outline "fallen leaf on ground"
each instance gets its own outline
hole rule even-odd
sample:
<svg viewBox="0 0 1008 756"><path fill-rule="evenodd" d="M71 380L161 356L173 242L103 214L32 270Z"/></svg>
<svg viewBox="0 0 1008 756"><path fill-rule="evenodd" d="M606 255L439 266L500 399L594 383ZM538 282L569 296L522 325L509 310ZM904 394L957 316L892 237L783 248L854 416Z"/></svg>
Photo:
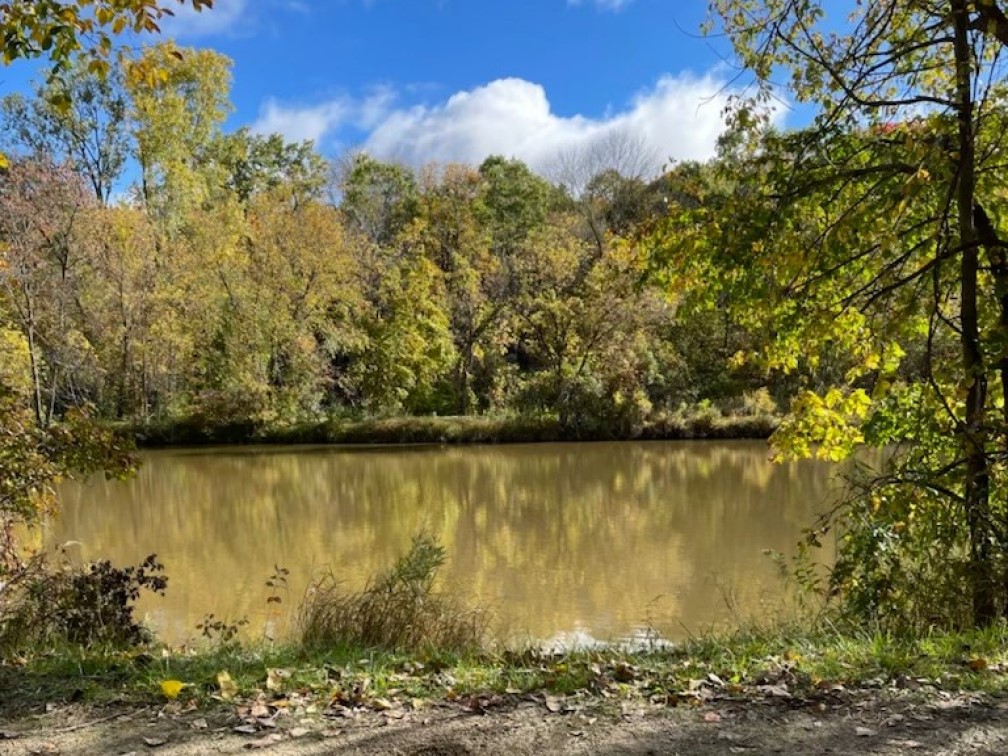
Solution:
<svg viewBox="0 0 1008 756"><path fill-rule="evenodd" d="M244 748L249 750L267 748L272 746L281 741L284 738L278 734L272 734L251 742L245 743Z"/></svg>
<svg viewBox="0 0 1008 756"><path fill-rule="evenodd" d="M186 685L182 682L177 680L165 680L160 683L160 690L165 697L171 700L176 699Z"/></svg>
<svg viewBox="0 0 1008 756"><path fill-rule="evenodd" d="M889 740L886 744L899 748L914 750L922 748L924 746L921 742L913 740Z"/></svg>
<svg viewBox="0 0 1008 756"><path fill-rule="evenodd" d="M221 671L217 676L217 681L221 697L227 700L234 698L238 694L238 690L237 686L227 671Z"/></svg>
<svg viewBox="0 0 1008 756"><path fill-rule="evenodd" d="M280 691L283 687L284 681L289 679L292 675L291 670L279 669L268 669L266 685L268 691Z"/></svg>
<svg viewBox="0 0 1008 756"><path fill-rule="evenodd" d="M772 697L787 698L793 697L785 684L778 684L776 685L764 685L757 687L761 692Z"/></svg>
<svg viewBox="0 0 1008 756"><path fill-rule="evenodd" d="M620 663L616 668L614 672L614 678L618 681L624 683L630 683L635 681L637 677L637 670L633 667L624 663Z"/></svg>

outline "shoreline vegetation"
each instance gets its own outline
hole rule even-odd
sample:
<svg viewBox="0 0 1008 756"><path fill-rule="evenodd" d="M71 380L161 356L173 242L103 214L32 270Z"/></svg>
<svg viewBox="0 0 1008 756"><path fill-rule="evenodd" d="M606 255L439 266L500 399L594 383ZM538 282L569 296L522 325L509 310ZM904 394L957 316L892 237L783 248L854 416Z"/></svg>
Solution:
<svg viewBox="0 0 1008 756"><path fill-rule="evenodd" d="M136 441L138 447L148 449L226 445L296 445L300 444L385 445L435 444L454 445L648 440L764 440L769 438L779 425L780 417L773 414L724 414L714 409L702 408L654 418L631 428L578 427L571 424L561 424L555 417L489 416L409 416L308 421L286 425L245 421L229 423L207 422L197 417L142 424L125 423L114 426Z"/></svg>
<svg viewBox="0 0 1008 756"><path fill-rule="evenodd" d="M0 665L0 722L17 719L58 702L144 706L181 701L197 707L231 706L242 701L297 700L317 713L331 708L414 709L435 702L463 702L477 714L485 697L539 695L619 701L638 700L662 706L696 705L724 698L740 701L761 698L811 700L856 689L916 691L930 695L948 691L1008 695L1008 621L969 631L940 630L903 636L846 622L823 608L782 603L771 620L737 618L728 629L713 627L680 641L670 641L652 628L634 639L563 647L530 641L505 645L496 640L491 611L462 601L437 581L448 552L432 535L422 532L414 536L410 549L357 591L347 590L333 571L318 574L298 604L282 603L288 573L280 568L266 583L265 599L276 614L287 614L289 637L279 642L248 627L246 620L206 619L192 631L194 640L177 647L166 645L142 628L133 617L133 603L142 590L164 591L132 568L119 569L124 588L95 601L85 589L76 610L54 612L50 606L27 605L2 627ZM79 588L90 578L108 586L116 583L109 564L105 570L59 573ZM151 575L161 570L153 555L143 564ZM31 615L32 623L10 622Z"/></svg>
<svg viewBox="0 0 1008 756"><path fill-rule="evenodd" d="M642 641L560 649L533 644L502 646L493 641L491 614L442 590L436 579L447 553L431 535L419 533L408 552L356 592L345 590L334 573L318 575L299 605L280 605L287 572L279 570L268 580L266 601L289 613L292 636L283 643L238 630L245 622L205 619L201 638L189 646L168 647L153 638L122 644L113 624L133 629L131 589L103 601L54 614L44 606L27 607L37 622L49 620L51 632L5 638L7 650L0 659L0 737L18 753L93 752L117 744L183 754L267 748L290 754L308 753L323 741L330 752L351 751L378 728L396 738L437 741L447 722L474 716L503 731L485 741L485 753L503 749L516 718L536 743L549 738L551 752L566 752L571 738L594 738L605 752L612 728L648 728L665 745L673 738L692 754L723 753L727 741L762 740L787 712L808 712L810 727L829 726L858 749L885 735L904 738L896 753L942 744L950 705L970 707L971 717L997 718L999 701L1008 696L1008 623L962 632L939 630L905 637L830 620L830 614L782 609L774 620L749 623L740 618L732 631L712 629L674 644L651 632ZM152 583L134 571L109 569L66 574L78 588L94 579L149 590ZM798 727L774 748L781 753L806 753L806 728ZM924 732L911 730L917 720L938 722ZM866 711L885 713L881 725L863 716ZM158 565L152 556L146 563L155 574Z"/></svg>

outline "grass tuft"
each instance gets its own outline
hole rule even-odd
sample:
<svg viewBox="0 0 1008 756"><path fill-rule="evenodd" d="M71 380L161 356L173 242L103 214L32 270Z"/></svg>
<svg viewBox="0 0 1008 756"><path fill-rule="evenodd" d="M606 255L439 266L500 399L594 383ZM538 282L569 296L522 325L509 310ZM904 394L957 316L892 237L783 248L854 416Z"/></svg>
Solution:
<svg viewBox="0 0 1008 756"><path fill-rule="evenodd" d="M445 560L445 549L433 538L425 533L414 537L410 550L388 571L371 579L362 591L348 593L330 570L310 586L298 612L296 633L302 646L309 649L342 648L371 648L391 652L431 654L441 652L460 654L479 651L483 646L489 623L489 614L485 609L468 606L455 597L436 591L434 587L436 577Z"/></svg>

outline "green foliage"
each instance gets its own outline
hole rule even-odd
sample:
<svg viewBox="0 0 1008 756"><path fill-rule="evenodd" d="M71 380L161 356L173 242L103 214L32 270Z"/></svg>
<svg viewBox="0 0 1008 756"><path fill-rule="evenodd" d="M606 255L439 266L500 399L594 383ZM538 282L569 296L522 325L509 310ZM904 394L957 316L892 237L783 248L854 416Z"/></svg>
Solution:
<svg viewBox="0 0 1008 756"><path fill-rule="evenodd" d="M127 105L120 65L113 66L104 77L95 77L82 62L78 61L45 82L31 99L13 93L0 101L0 113L6 133L7 146L16 154L25 153L36 156L47 156L58 163L63 162L73 165L100 202L107 204L125 168L130 149L126 119Z"/></svg>
<svg viewBox="0 0 1008 756"><path fill-rule="evenodd" d="M0 28L4 40L2 49L3 61L6 66L18 58L47 57L60 67L87 42L95 42L92 51L94 55L106 55L111 48L112 36L130 30L137 33L158 31L158 21L172 11L158 0L119 0L112 2L105 0L34 0L30 2L15 1L1 4L3 24ZM214 0L179 0L188 3L198 11L212 7Z"/></svg>
<svg viewBox="0 0 1008 756"><path fill-rule="evenodd" d="M252 134L246 126L233 133L221 136L211 148L214 161L220 164L226 175L226 189L232 192L243 205L257 195L284 187L294 200L319 199L325 182L325 164L310 142L288 143L278 133L267 136Z"/></svg>
<svg viewBox="0 0 1008 756"><path fill-rule="evenodd" d="M53 485L61 479L69 477L85 477L101 470L110 476L128 474L133 468L132 444L95 419L85 408L69 413L63 422L44 428L39 427L31 413L20 403L4 395L0 386L0 521L8 525L13 523L36 524L39 517L54 506ZM10 528L6 527L0 543L0 559L13 559L15 555Z"/></svg>
<svg viewBox="0 0 1008 756"><path fill-rule="evenodd" d="M495 253L499 255L515 254L530 233L543 227L554 208L556 191L547 181L537 176L523 163L517 160L509 160L499 156L490 156L480 165L478 171L484 183L481 199L481 209L484 216L483 224L490 236Z"/></svg>
<svg viewBox="0 0 1008 756"><path fill-rule="evenodd" d="M452 361L454 354L447 315L439 305L442 298L437 272L433 263L425 259L403 260L402 267L390 270L382 279L371 316L364 319L362 325L368 340L362 354L351 369L351 379L365 407L384 411L428 412L444 408L438 400L439 381Z"/></svg>
<svg viewBox="0 0 1008 756"><path fill-rule="evenodd" d="M821 396L811 391L800 393L793 401L790 414L782 424L775 437L776 445L781 455L800 458L813 456L834 461L846 459L865 439L858 427L869 411L871 401L865 390L857 389L846 393L834 387Z"/></svg>
<svg viewBox="0 0 1008 756"><path fill-rule="evenodd" d="M87 72L98 78L104 78L110 70L109 57L112 50L114 37L124 32L147 33L159 31L158 23L165 16L173 13L161 0L13 0L0 4L0 59L6 66L19 59L45 57L52 62L54 76L62 72L74 58L83 53ZM72 93L57 91L51 101L59 109L68 110L72 104ZM177 0L182 4L188 4L197 11L211 8L214 0ZM0 168L7 167L7 157L0 152Z"/></svg>
<svg viewBox="0 0 1008 756"><path fill-rule="evenodd" d="M756 75L756 94L736 108L704 191L714 193L703 202L684 202L652 235L654 258L673 294L692 308L725 308L746 331L767 336L743 348L737 362L792 377L795 402L774 438L783 454L841 459L865 443L899 445L887 469L855 480L850 495L822 526L836 528L842 538L830 589L849 615L899 630L937 624L988 624L1008 611L1003 467L1008 369L1003 346L1008 317L1008 273L997 218L1004 213L1003 168L998 156L1005 115L1004 90L980 84L996 77L996 53L1008 40L1008 25L998 24L999 2L847 4L715 0L710 28L726 33L740 61ZM807 129L782 133L771 129L768 108L781 74L788 78L795 98L814 107L814 121Z"/></svg>
<svg viewBox="0 0 1008 756"><path fill-rule="evenodd" d="M389 244L404 231L416 216L418 209L418 190L414 175L406 168L397 164L382 163L362 153L351 156L339 180L339 189L342 196L340 205L350 228L360 233L374 244L383 246Z"/></svg>
<svg viewBox="0 0 1008 756"><path fill-rule="evenodd" d="M213 153L220 127L232 107L229 97L231 60L214 51L179 48L172 42L165 42L145 49L140 55L126 61L124 73L125 87L130 99L130 114L136 146L136 158L142 173L140 190L147 209L165 231L177 234L181 224L191 221L191 214L212 196L215 187L224 182L227 170L213 161Z"/></svg>

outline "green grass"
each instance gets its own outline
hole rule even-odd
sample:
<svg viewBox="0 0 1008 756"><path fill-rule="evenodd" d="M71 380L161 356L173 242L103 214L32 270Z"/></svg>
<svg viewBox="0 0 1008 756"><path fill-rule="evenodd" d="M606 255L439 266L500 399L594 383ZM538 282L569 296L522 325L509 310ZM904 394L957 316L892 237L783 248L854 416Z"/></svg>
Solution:
<svg viewBox="0 0 1008 756"><path fill-rule="evenodd" d="M0 687L4 692L0 715L7 719L50 702L82 701L100 704L113 701L134 705L165 703L159 683L170 678L187 683L181 697L209 705L219 700L218 673L227 672L237 685L240 698L252 698L267 690L270 669L284 669L283 689L270 691L275 697L294 690L325 705L337 698L362 703L385 697L397 700L448 700L475 693L520 694L538 692L563 695L580 692L602 699L689 699L698 681L710 680L712 674L723 682L722 694L741 698L764 695L762 685L784 685L794 697L815 697L840 684L846 688L924 685L939 689L1008 693L1008 631L1004 626L970 633L936 633L911 641L898 641L870 633L843 633L823 627L812 632L797 626L743 630L730 635L700 637L676 646L632 651L613 648L555 654L529 649L473 653L391 653L360 646L337 646L327 649L291 645L270 647L208 647L198 652L168 652L155 648L125 652L65 649L0 664Z"/></svg>

